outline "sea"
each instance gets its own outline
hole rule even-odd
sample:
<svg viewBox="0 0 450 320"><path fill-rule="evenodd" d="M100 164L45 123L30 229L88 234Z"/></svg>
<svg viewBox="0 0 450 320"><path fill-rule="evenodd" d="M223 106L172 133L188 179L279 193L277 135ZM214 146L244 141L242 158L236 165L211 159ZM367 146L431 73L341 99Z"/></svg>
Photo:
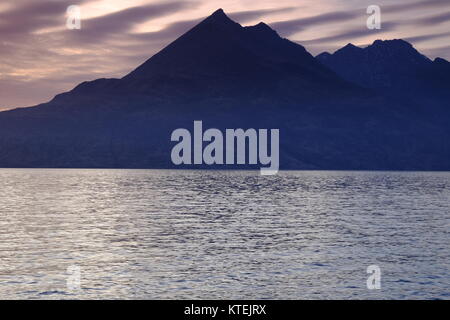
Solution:
<svg viewBox="0 0 450 320"><path fill-rule="evenodd" d="M0 169L0 299L446 299L450 299L450 172L297 171L282 171L273 176L261 176L258 171L65 169Z"/></svg>

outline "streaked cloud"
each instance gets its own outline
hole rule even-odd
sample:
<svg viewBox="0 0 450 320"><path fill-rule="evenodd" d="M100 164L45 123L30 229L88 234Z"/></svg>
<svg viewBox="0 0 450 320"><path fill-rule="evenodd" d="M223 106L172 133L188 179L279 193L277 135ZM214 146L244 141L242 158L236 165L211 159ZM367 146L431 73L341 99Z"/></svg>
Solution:
<svg viewBox="0 0 450 320"><path fill-rule="evenodd" d="M375 30L363 29L363 28L355 30L356 29L348 29L333 35L328 36L309 40L299 41L302 45L317 44L322 44L330 42L339 41L345 42L346 40L352 40L348 42L351 42L360 38L375 35L380 38L386 33L396 29L395 23L384 23L383 28L379 30Z"/></svg>
<svg viewBox="0 0 450 320"><path fill-rule="evenodd" d="M389 13L395 13L402 12L400 13L417 10L432 9L438 8L439 9L450 6L450 2L447 0L421 0L419 1L407 1L390 5L383 6L383 11Z"/></svg>
<svg viewBox="0 0 450 320"><path fill-rule="evenodd" d="M435 26L435 25L448 22L450 21L450 12L446 12L436 15L434 15L420 19L417 20L417 23L421 25Z"/></svg>
<svg viewBox="0 0 450 320"><path fill-rule="evenodd" d="M120 34L126 34L130 32L134 26L149 20L172 14L186 9L195 7L195 3L183 0L182 1L164 2L142 6L131 7L123 10L98 17L89 19L83 21L83 25L82 32L65 32L71 37L70 41L74 41L76 40L85 42L90 41L96 42L100 39L105 40L105 37Z"/></svg>
<svg viewBox="0 0 450 320"><path fill-rule="evenodd" d="M35 32L45 28L61 25L61 13L64 13L69 5L79 5L88 0L44 0L31 2L21 1L17 1L17 5L7 8L6 10L0 11L0 34L3 39L12 36Z"/></svg>
<svg viewBox="0 0 450 320"><path fill-rule="evenodd" d="M450 32L442 32L444 33L439 33L422 35L409 37L407 37L403 40L409 41L415 43L423 42L432 40L437 39L445 38L450 37Z"/></svg>
<svg viewBox="0 0 450 320"><path fill-rule="evenodd" d="M278 32L284 36L289 36L296 33L321 24L329 24L337 22L344 22L353 19L358 16L361 16L361 12L351 11L339 11L337 12L333 12L322 14L316 16L303 18L299 19L290 20L271 23L271 27L278 31Z"/></svg>
<svg viewBox="0 0 450 320"><path fill-rule="evenodd" d="M230 18L241 23L246 23L250 21L259 19L265 16L280 13L292 12L298 9L298 7L282 7L280 8L269 9L259 10L250 10L237 12L233 12L227 13Z"/></svg>

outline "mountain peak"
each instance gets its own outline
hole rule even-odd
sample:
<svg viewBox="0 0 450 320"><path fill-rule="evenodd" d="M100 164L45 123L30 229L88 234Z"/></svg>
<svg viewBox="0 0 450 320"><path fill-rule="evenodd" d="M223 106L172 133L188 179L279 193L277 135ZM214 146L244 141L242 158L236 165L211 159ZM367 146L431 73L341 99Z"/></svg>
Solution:
<svg viewBox="0 0 450 320"><path fill-rule="evenodd" d="M274 31L273 30L270 26L269 26L263 22L261 22L257 24L253 27L260 29L265 29Z"/></svg>
<svg viewBox="0 0 450 320"><path fill-rule="evenodd" d="M435 58L433 62L438 64L442 64L445 65L450 64L450 62L442 58L438 57L436 58Z"/></svg>
<svg viewBox="0 0 450 320"><path fill-rule="evenodd" d="M393 39L391 40L376 40L372 43L373 44L368 46L368 48L382 48L398 50L415 50L412 44L404 40L400 39Z"/></svg>
<svg viewBox="0 0 450 320"><path fill-rule="evenodd" d="M268 83L276 88L280 86L278 80L273 80L275 76L283 80L285 76L290 79L296 77L300 79L297 85L307 92L312 88L321 87L330 87L348 90L360 90L343 81L333 73L315 60L302 46L282 38L271 27L264 23L260 23L254 26L244 27L230 19L223 10L219 9L145 62L125 77L124 86L134 91L136 87L143 92L154 91L156 87L160 87L158 94L168 86L168 82L174 83L175 92L179 93L193 86L198 88L211 86L210 79L217 79L221 89L239 91L244 89L244 85L240 86L236 83L247 81L246 85L251 84L252 88L261 87L265 93ZM311 92L318 91L314 88Z"/></svg>
<svg viewBox="0 0 450 320"><path fill-rule="evenodd" d="M218 9L214 12L213 13L211 16L226 16L226 15L223 9L221 8Z"/></svg>
<svg viewBox="0 0 450 320"><path fill-rule="evenodd" d="M230 23L235 24L235 22L228 17L225 13L223 9L220 8L214 12L207 18L204 20L206 21L223 24L228 24Z"/></svg>
<svg viewBox="0 0 450 320"><path fill-rule="evenodd" d="M356 46L351 43L349 43L345 46L343 47L346 48L353 48L351 49L356 48L360 48Z"/></svg>
<svg viewBox="0 0 450 320"><path fill-rule="evenodd" d="M255 32L261 35L272 36L274 36L279 37L277 32L274 30L268 25L262 22L252 26L248 26L244 28L246 30L251 32Z"/></svg>
<svg viewBox="0 0 450 320"><path fill-rule="evenodd" d="M352 44L353 43L349 43L342 49L351 50L361 50L363 49L359 47Z"/></svg>
<svg viewBox="0 0 450 320"><path fill-rule="evenodd" d="M317 58L320 62L321 60L322 59L327 59L333 55L328 52L323 52L319 54L316 56L316 60Z"/></svg>
<svg viewBox="0 0 450 320"><path fill-rule="evenodd" d="M394 39L390 40L377 40L373 42L373 44L367 47L366 50L379 53L384 55L385 59L393 59L398 61L395 63L402 62L407 62L415 64L427 64L431 63L431 60L416 50L412 44L404 40L400 39Z"/></svg>
<svg viewBox="0 0 450 320"><path fill-rule="evenodd" d="M340 49L335 52L335 54L345 54L359 52L363 51L363 49L352 44L353 43L348 43L347 45Z"/></svg>

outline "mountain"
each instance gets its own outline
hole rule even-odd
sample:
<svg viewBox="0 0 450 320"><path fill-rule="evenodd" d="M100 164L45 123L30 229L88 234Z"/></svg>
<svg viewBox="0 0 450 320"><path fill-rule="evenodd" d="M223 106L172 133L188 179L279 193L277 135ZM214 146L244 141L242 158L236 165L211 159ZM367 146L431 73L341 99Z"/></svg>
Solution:
<svg viewBox="0 0 450 320"><path fill-rule="evenodd" d="M123 78L119 79L100 79L82 83L69 92L60 94L47 103L32 107L0 112L0 167L67 167L118 168L175 168L169 156L174 143L170 141L171 133L178 128L192 129L194 120L202 120L205 128L255 128L280 129L280 164L283 169L450 170L450 144L448 123L450 111L442 106L406 102L401 99L393 100L376 86L357 81L326 65L321 58L315 58L300 45L282 38L265 23L244 27L229 19L222 10L218 10ZM419 54L414 56L414 65L434 65L431 69L421 69L425 77L448 74L448 62L443 60L429 61ZM400 43L397 55L404 55L407 61L411 50ZM350 46L345 50L359 58L362 49ZM384 69L376 71L379 76L383 76Z"/></svg>
<svg viewBox="0 0 450 320"><path fill-rule="evenodd" d="M264 98L277 97L283 95L284 99L305 100L316 100L321 98L323 90L328 90L332 94L341 95L346 92L352 95L356 94L362 90L343 80L319 62L301 46L280 37L277 33L264 23L248 27L243 27L229 18L220 8L210 16L120 80L114 79L104 79L82 84L69 93L73 96L95 94L140 94L167 98L182 103L188 97L204 98L206 92L209 97L232 96L245 98L251 92Z"/></svg>
<svg viewBox="0 0 450 320"><path fill-rule="evenodd" d="M448 94L450 87L450 73L448 73L448 61L438 58L434 61L421 54L409 43L400 39L393 40L377 40L367 47L362 48L349 44L332 54L326 52L319 55L316 58L343 78L355 84L368 88L376 89L380 92L396 95L409 95L414 91L414 97L444 95L448 101Z"/></svg>

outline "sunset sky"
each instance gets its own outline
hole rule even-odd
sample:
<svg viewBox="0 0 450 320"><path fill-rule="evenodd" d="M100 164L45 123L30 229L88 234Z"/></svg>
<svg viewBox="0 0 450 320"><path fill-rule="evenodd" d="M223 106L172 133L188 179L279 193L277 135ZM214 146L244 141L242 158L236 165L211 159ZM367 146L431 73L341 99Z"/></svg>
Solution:
<svg viewBox="0 0 450 320"><path fill-rule="evenodd" d="M69 90L82 81L105 77L122 77L218 8L223 8L230 17L243 25L252 25L262 21L272 26L280 35L303 45L314 55L324 51L332 52L350 42L361 46L369 44L378 39L402 38L412 43L418 50L432 58L439 56L450 60L450 0L223 0L65 0L17 0L0 3L0 109L33 105L50 100L55 94ZM369 30L366 26L367 15L366 10L368 5L380 5L382 12L382 30ZM70 30L66 28L66 10L69 5L80 5L82 20L81 30Z"/></svg>

